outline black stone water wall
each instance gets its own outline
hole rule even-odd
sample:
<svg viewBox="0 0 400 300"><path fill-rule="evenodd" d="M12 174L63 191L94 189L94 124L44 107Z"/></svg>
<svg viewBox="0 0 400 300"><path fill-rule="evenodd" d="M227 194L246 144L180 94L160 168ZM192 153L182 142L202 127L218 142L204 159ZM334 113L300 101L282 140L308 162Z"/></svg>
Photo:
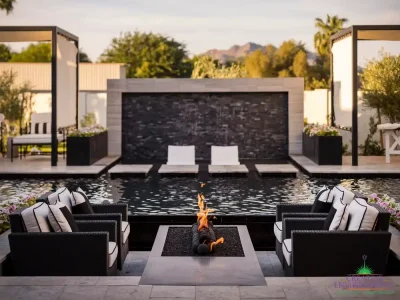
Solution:
<svg viewBox="0 0 400 300"><path fill-rule="evenodd" d="M128 93L122 95L122 163L130 163L144 161L166 161L168 145L196 145L196 160L210 160L211 145L225 146L230 145L238 145L240 159L286 159L288 155L288 93L256 93L249 93Z"/></svg>

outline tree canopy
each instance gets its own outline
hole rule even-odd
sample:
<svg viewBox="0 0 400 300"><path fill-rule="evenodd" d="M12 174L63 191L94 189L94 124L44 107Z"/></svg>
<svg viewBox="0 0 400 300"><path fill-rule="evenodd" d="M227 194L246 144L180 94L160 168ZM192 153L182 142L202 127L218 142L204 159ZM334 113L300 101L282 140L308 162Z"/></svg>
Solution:
<svg viewBox="0 0 400 300"><path fill-rule="evenodd" d="M100 57L100 62L104 62L125 63L127 67L127 77L132 78L169 78L190 77L193 67L193 65L187 56L186 46L178 42L173 39L159 34L149 33L141 33L136 31L132 33L128 32L122 34L117 38L113 38L108 48L104 51Z"/></svg>
<svg viewBox="0 0 400 300"><path fill-rule="evenodd" d="M12 55L11 49L7 45L1 44L0 45L0 62L7 62L11 59Z"/></svg>
<svg viewBox="0 0 400 300"><path fill-rule="evenodd" d="M11 53L11 58L3 61L16 62L51 62L51 47L50 43L33 43L26 47L20 52ZM79 61L82 62L91 62L91 61L87 54L82 50L80 50L79 55ZM0 48L0 60L1 62L2 53L6 53L6 50L2 51L2 48Z"/></svg>
<svg viewBox="0 0 400 300"><path fill-rule="evenodd" d="M314 37L314 46L316 50L318 55L323 56L329 55L330 51L330 39L332 35L338 32L343 29L343 25L349 20L345 18L340 18L336 15L332 16L328 15L327 14L325 22L320 18L315 18L315 26L318 30Z"/></svg>
<svg viewBox="0 0 400 300"><path fill-rule="evenodd" d="M201 56L197 57L194 63L194 68L191 77L195 79L202 78L240 78L247 77L246 71L243 65L236 63L230 63L229 66L219 64L219 62L208 56Z"/></svg>
<svg viewBox="0 0 400 300"><path fill-rule="evenodd" d="M16 0L0 0L0 10L5 10L5 11L7 15L11 12L13 12L12 11L14 7L15 2L16 4Z"/></svg>
<svg viewBox="0 0 400 300"><path fill-rule="evenodd" d="M381 115L387 117L391 123L400 122L400 55L397 56L386 53L382 50L379 59L373 59L369 61L363 72L360 76L363 89L363 101L365 105L377 109L378 114L378 121L381 122Z"/></svg>

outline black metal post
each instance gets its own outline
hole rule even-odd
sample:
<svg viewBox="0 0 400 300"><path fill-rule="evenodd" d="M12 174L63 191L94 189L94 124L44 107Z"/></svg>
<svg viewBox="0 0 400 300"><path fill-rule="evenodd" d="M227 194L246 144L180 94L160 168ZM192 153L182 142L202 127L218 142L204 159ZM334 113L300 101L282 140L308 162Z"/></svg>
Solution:
<svg viewBox="0 0 400 300"><path fill-rule="evenodd" d="M51 70L51 76L52 96L52 100L51 135L52 133L51 140L51 166L57 166L58 155L57 124L57 28L52 28L52 39L51 43L52 47Z"/></svg>
<svg viewBox="0 0 400 300"><path fill-rule="evenodd" d="M333 56L332 49L333 45L333 41L331 38L330 43L330 82L331 100L331 126L335 126L335 121L334 102L334 75L333 70L334 72L333 63L334 58Z"/></svg>
<svg viewBox="0 0 400 300"><path fill-rule="evenodd" d="M358 166L358 58L357 60L358 52L358 34L357 29L354 25L352 28L352 90L352 148L352 166Z"/></svg>
<svg viewBox="0 0 400 300"><path fill-rule="evenodd" d="M76 65L76 129L78 129L79 115L78 111L79 107L79 42L78 40L74 42L77 48Z"/></svg>

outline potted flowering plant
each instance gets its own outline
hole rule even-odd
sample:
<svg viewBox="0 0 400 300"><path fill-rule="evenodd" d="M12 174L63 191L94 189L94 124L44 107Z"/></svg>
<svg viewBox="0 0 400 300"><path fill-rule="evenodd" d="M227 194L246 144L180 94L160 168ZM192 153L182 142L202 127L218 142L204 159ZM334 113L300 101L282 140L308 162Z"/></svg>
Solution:
<svg viewBox="0 0 400 300"><path fill-rule="evenodd" d="M91 165L103 157L107 156L108 150L108 135L106 129L99 125L93 125L95 126L86 127L72 131L67 137L67 165L72 166L80 166Z"/></svg>
<svg viewBox="0 0 400 300"><path fill-rule="evenodd" d="M34 205L36 202L36 197L31 195L20 199L10 200L4 201L0 203L0 234L9 229L10 227L9 214L13 213L14 212L18 209L22 207L28 207Z"/></svg>
<svg viewBox="0 0 400 300"><path fill-rule="evenodd" d="M305 126L303 132L303 155L307 157L319 165L342 165L342 137L337 129L326 125L317 125L311 124Z"/></svg>
<svg viewBox="0 0 400 300"><path fill-rule="evenodd" d="M390 224L400 230L400 203L397 203L394 199L387 195L379 196L376 193L372 194L368 197L368 202L370 203L374 203L378 204L383 208L387 210L391 215L390 220Z"/></svg>

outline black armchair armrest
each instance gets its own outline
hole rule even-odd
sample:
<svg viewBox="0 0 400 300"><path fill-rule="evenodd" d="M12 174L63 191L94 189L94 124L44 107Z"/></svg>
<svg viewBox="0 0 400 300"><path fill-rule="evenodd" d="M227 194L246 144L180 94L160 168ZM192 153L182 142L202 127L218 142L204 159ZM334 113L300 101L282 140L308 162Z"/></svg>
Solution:
<svg viewBox="0 0 400 300"><path fill-rule="evenodd" d="M381 232L349 231L308 231L294 230L292 233L292 264L294 276L346 276L350 274L356 274L358 268L363 267L365 257L365 265L372 269L374 274L385 274L385 270L390 246L391 233L382 231Z"/></svg>
<svg viewBox="0 0 400 300"><path fill-rule="evenodd" d="M328 213L283 213L282 215L282 219L289 218L326 218L328 215Z"/></svg>
<svg viewBox="0 0 400 300"><path fill-rule="evenodd" d="M283 239L286 239L291 238L291 234L293 230L323 230L323 226L326 218L284 218L283 221Z"/></svg>
<svg viewBox="0 0 400 300"><path fill-rule="evenodd" d="M12 233L8 236L13 267L16 276L103 276L107 275L108 267L108 232L81 232L55 233L51 232L49 233Z"/></svg>
<svg viewBox="0 0 400 300"><path fill-rule="evenodd" d="M41 195L36 199L36 203L40 202L44 202L48 204L49 204L48 197L48 196L52 194L54 192L48 191L50 192L47 192Z"/></svg>
<svg viewBox="0 0 400 300"><path fill-rule="evenodd" d="M115 221L96 220L90 221L86 221L80 220L82 221L76 221L76 223L80 232L108 232L109 236L109 241L117 242L117 222Z"/></svg>
<svg viewBox="0 0 400 300"><path fill-rule="evenodd" d="M128 221L128 208L127 204L119 203L115 203L117 204L91 204L93 209L95 213L118 213L122 214L122 220L124 221Z"/></svg>
<svg viewBox="0 0 400 300"><path fill-rule="evenodd" d="M375 230L380 231L388 231L390 223L390 219L391 215L386 209L382 208L379 204L371 203L370 205L376 208L379 212L378 219Z"/></svg>
<svg viewBox="0 0 400 300"><path fill-rule="evenodd" d="M288 212L310 213L313 204L308 204L288 203L278 203L276 206L276 221L282 221L282 213Z"/></svg>
<svg viewBox="0 0 400 300"><path fill-rule="evenodd" d="M75 220L85 220L89 221L97 220L116 221L117 223L117 242L120 243L122 236L122 227L121 229L122 221L122 214L120 213L97 213L95 214L74 214L73 216Z"/></svg>

